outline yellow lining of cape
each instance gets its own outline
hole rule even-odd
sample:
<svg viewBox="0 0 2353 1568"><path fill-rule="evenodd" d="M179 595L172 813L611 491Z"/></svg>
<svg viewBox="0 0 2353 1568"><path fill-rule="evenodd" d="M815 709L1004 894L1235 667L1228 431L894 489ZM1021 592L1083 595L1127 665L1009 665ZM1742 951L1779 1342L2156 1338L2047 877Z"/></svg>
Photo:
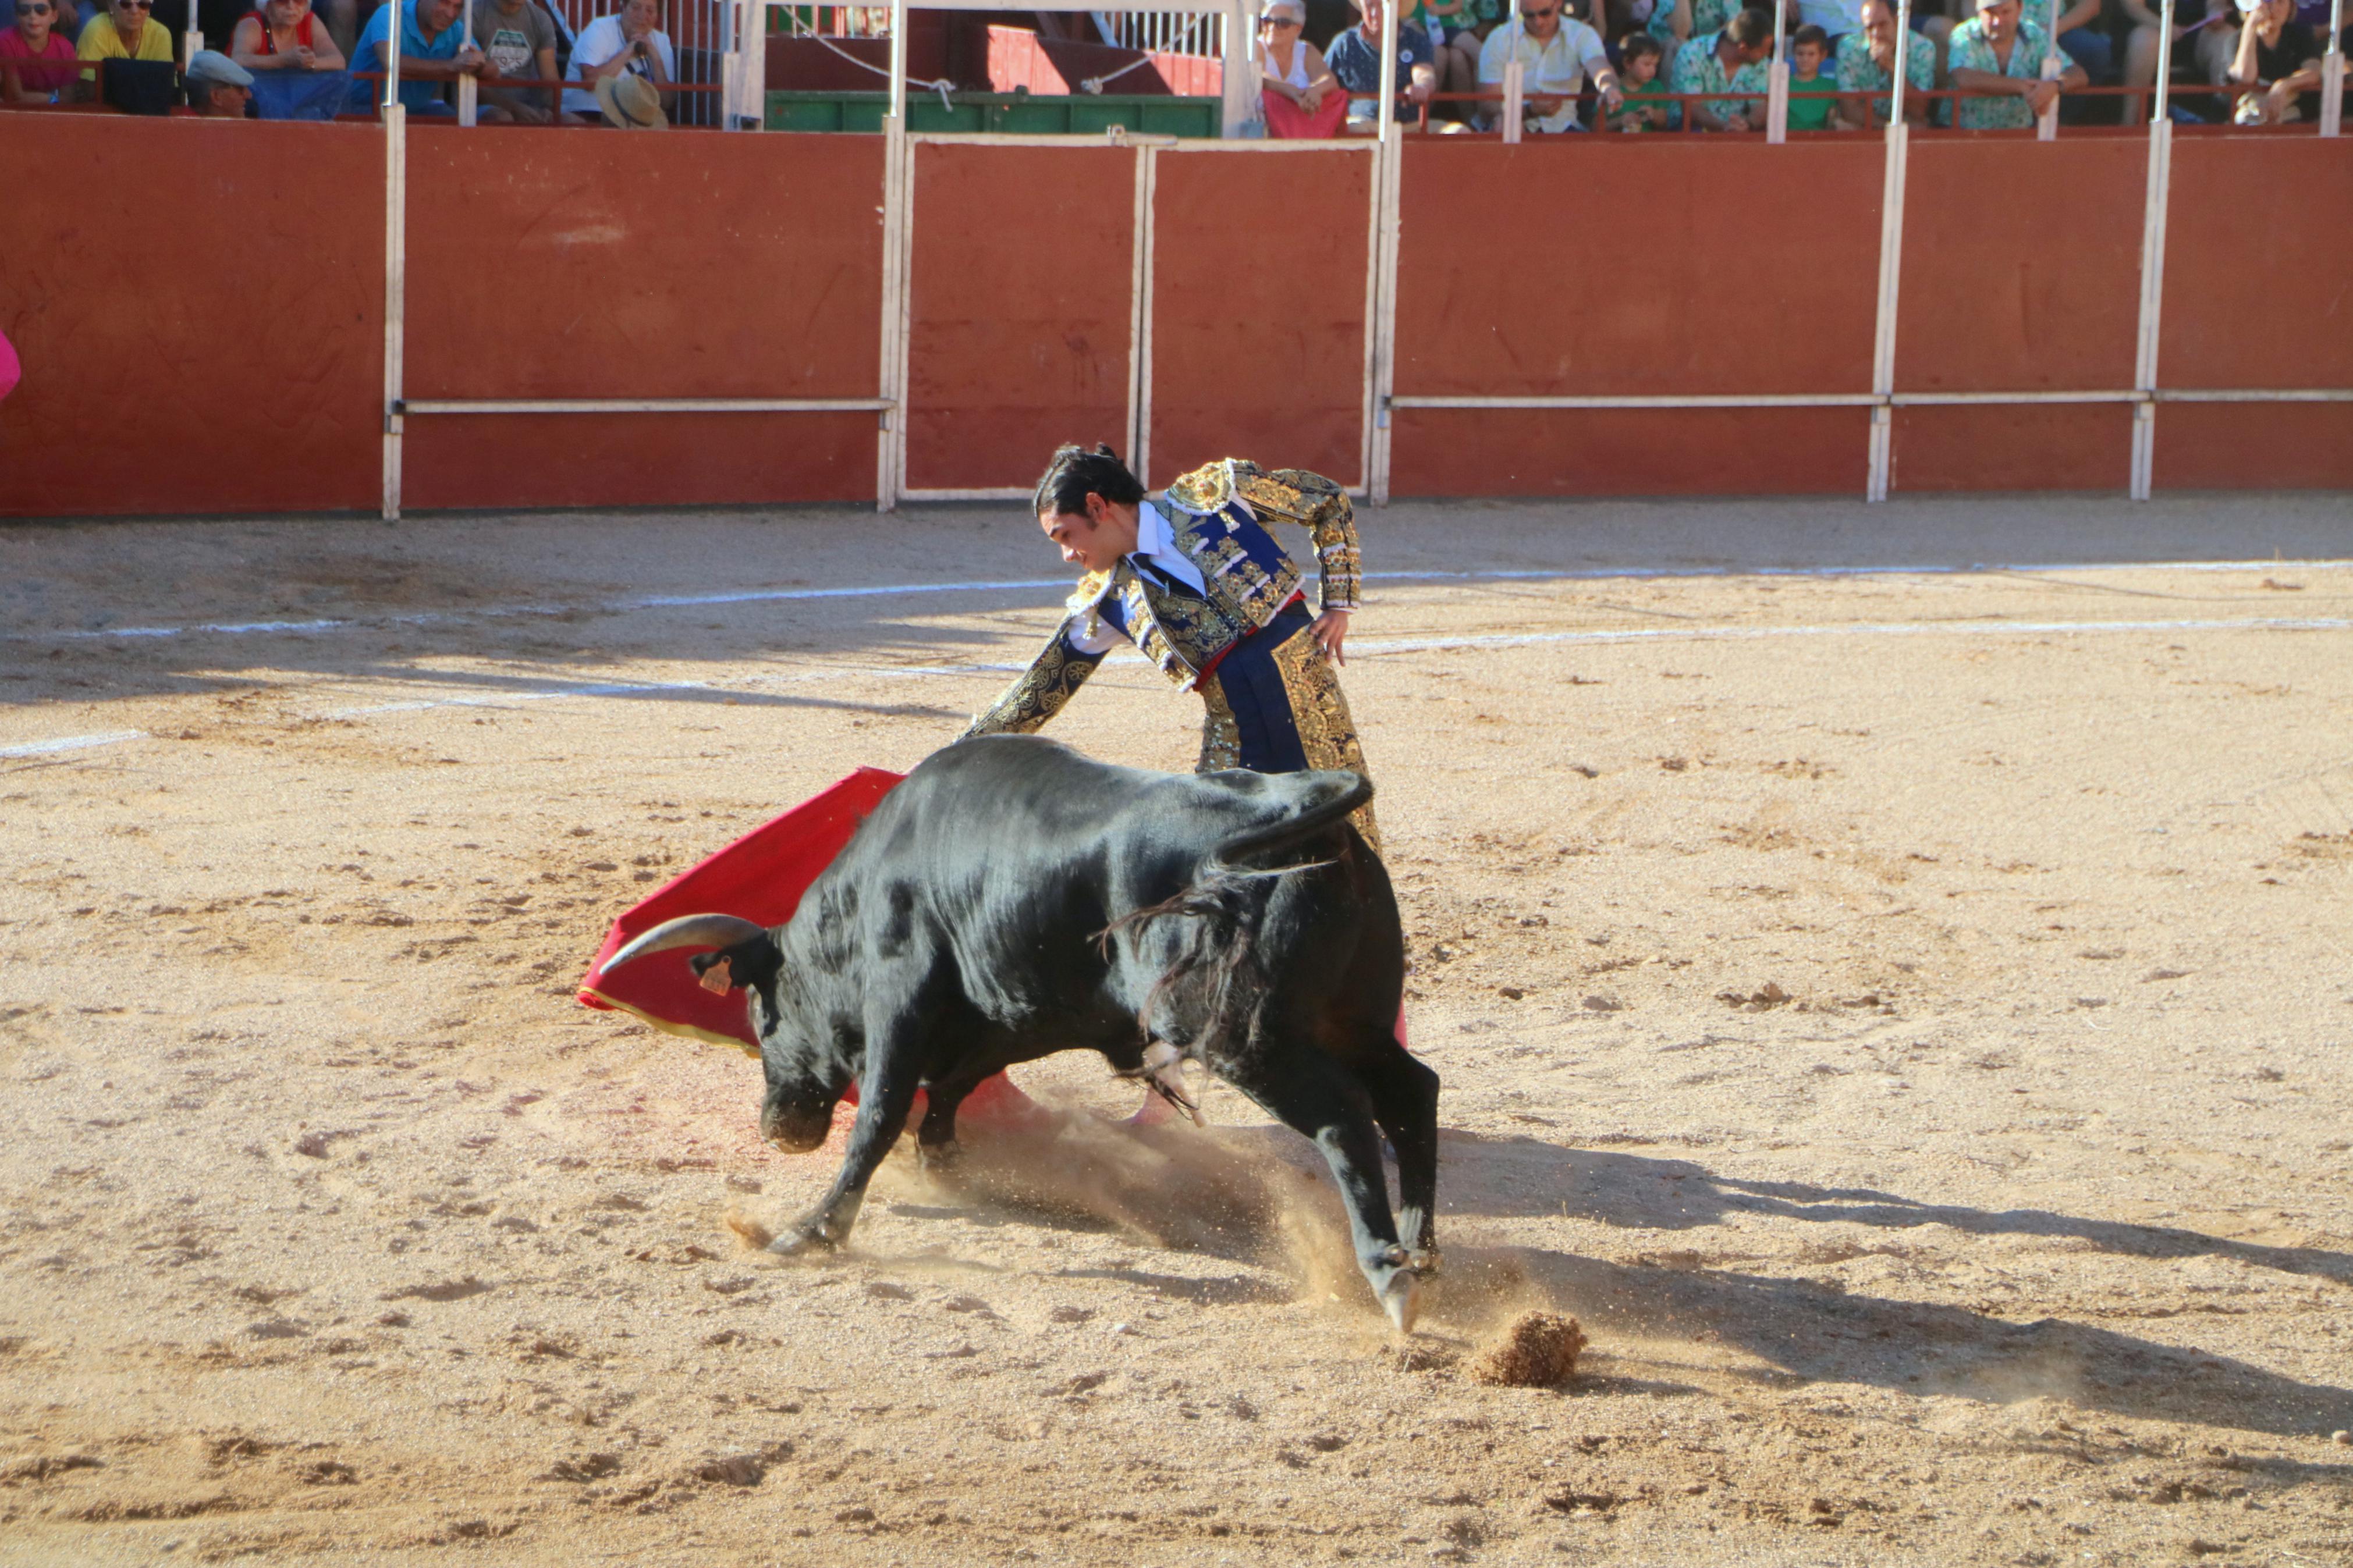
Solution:
<svg viewBox="0 0 2353 1568"><path fill-rule="evenodd" d="M583 987L579 994L593 997L607 1007L627 1013L659 1031L713 1045L734 1048L758 1060L761 1054L758 1048L732 1035L724 1035L659 1018L627 1003L593 989Z"/></svg>

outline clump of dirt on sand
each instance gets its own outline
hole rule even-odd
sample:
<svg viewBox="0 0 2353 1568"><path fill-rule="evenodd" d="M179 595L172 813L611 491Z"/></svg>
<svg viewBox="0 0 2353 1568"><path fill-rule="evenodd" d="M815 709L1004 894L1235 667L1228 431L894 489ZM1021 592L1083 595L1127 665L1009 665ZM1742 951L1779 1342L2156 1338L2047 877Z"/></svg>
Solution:
<svg viewBox="0 0 2353 1568"><path fill-rule="evenodd" d="M1484 1384L1531 1387L1555 1387L1573 1377L1578 1355L1588 1342L1576 1318L1554 1312L1538 1310L1523 1312L1464 1366L1471 1380Z"/></svg>

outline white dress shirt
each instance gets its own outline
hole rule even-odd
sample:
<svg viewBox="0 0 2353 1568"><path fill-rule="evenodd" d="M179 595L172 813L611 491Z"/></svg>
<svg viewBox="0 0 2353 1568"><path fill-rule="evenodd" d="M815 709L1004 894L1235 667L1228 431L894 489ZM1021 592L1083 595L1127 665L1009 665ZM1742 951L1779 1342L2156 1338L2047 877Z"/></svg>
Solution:
<svg viewBox="0 0 2353 1568"><path fill-rule="evenodd" d="M1154 503L1147 500L1139 502L1136 547L1124 558L1141 569L1147 581L1154 575L1181 583L1206 596L1206 582L1198 567L1177 550L1169 522ZM1071 647L1089 655L1104 654L1125 639L1108 622L1097 618L1091 636L1082 621L1073 626L1069 635Z"/></svg>

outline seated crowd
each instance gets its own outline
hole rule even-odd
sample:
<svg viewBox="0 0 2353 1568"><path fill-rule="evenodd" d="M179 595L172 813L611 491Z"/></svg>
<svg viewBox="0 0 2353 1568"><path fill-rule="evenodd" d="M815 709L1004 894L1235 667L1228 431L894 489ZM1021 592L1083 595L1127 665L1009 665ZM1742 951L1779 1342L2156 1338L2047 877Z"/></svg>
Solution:
<svg viewBox="0 0 2353 1568"><path fill-rule="evenodd" d="M1764 131L1776 15L1743 0L1392 0L1403 7L1397 30L1397 119L1411 130L1494 131L1508 66L1520 63L1525 132ZM1788 129L1800 132L1868 129L1887 124L1900 55L1907 121L1970 129L2030 128L2046 108L2090 87L2148 89L2157 77L2161 6L2154 0L1915 0L1905 31L1895 0L1788 0ZM2317 29L2295 0L2176 0L2172 116L2180 121L2263 124L2317 118L2327 5L2305 0L2323 19ZM1262 16L1260 55L1267 135L1286 138L1369 132L1377 120L1384 0L1355 0L1356 20L1319 50L1305 38L1305 0L1271 0ZM2138 122L2148 114L2144 89L2070 103L2067 116Z"/></svg>
<svg viewBox="0 0 2353 1568"><path fill-rule="evenodd" d="M373 112L397 17L402 101L413 116L454 114L457 82L473 78L481 121L659 128L677 105L678 59L655 0L627 0L573 34L537 0L266 0L237 20L225 56L205 50L176 80L174 34L151 14L155 0L11 0L14 24L0 32L0 105L100 100L160 112L184 89L192 106L238 100L257 117L320 119ZM1527 132L1762 131L1775 15L1741 0L1397 0L1399 121L1438 131L1495 130L1507 67L1520 64ZM1895 0L1788 0L1791 131L1860 130L1885 124L1900 52L1909 120L1976 129L2026 128L2050 104L2088 86L2122 87L2121 118L2142 120L2158 67L2160 6L2152 0L1915 0L1903 37ZM2327 5L2316 0L2321 28L2291 0L2175 0L2176 117L2264 124L2317 117ZM1300 139L1369 130L1377 118L1384 0L1356 0L1356 20L1319 49L1306 39L1306 0L1268 0L1258 52L1267 135Z"/></svg>
<svg viewBox="0 0 2353 1568"><path fill-rule="evenodd" d="M659 25L659 0L628 0L573 35L537 0L386 0L366 14L354 0L266 0L237 20L225 51L199 50L181 73L174 32L152 16L153 0L13 0L13 26L0 31L0 104L20 106L103 101L135 111L164 112L181 93L199 115L301 119L372 114L382 95L395 16L399 22L400 100L413 115L453 116L458 79L476 79L478 119L487 122L598 124L652 129L665 124L677 99L677 52ZM111 72L109 61L136 62L139 71Z"/></svg>

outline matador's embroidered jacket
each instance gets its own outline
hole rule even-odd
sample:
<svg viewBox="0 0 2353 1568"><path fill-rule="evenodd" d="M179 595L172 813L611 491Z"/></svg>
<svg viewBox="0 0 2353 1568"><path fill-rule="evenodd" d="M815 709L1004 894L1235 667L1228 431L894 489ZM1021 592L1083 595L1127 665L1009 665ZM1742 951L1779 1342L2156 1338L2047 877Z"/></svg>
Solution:
<svg viewBox="0 0 2353 1568"><path fill-rule="evenodd" d="M1359 553L1350 500L1344 489L1322 476L1298 469L1263 470L1249 461L1229 458L1187 474L1167 487L1163 501L1176 550L1200 573L1203 593L1139 573L1132 557L1084 577L1067 603L1069 614L1039 657L966 730L965 736L1038 730L1063 707L1113 646L1102 634L1106 625L1139 647L1180 689L1196 688L1203 673L1244 637L1267 626L1300 595L1301 571L1261 523L1265 518L1294 522L1308 529L1320 569L1320 608L1352 611L1358 606Z"/></svg>

